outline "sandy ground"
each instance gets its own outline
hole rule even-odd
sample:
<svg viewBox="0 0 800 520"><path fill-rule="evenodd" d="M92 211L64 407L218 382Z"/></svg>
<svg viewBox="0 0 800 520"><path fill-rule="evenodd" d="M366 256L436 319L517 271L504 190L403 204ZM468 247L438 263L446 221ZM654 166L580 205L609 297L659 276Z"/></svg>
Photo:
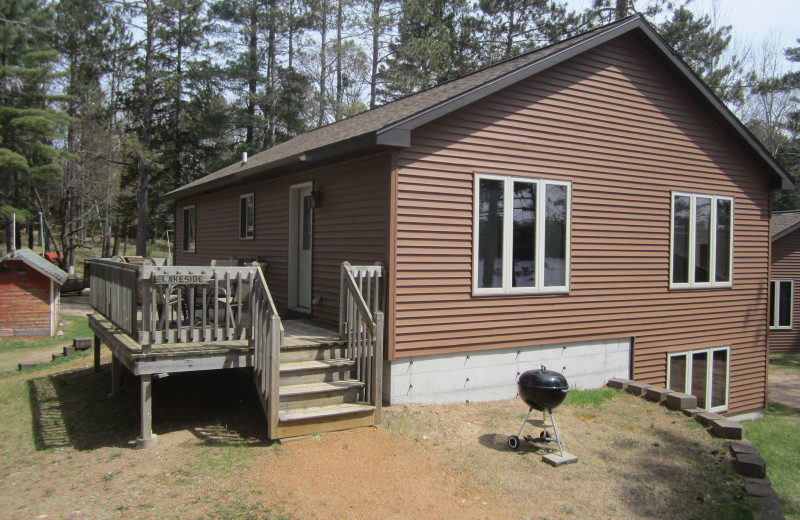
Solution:
<svg viewBox="0 0 800 520"><path fill-rule="evenodd" d="M794 372L776 369L771 369L768 382L768 395L769 400L790 408L800 413L800 375Z"/></svg>

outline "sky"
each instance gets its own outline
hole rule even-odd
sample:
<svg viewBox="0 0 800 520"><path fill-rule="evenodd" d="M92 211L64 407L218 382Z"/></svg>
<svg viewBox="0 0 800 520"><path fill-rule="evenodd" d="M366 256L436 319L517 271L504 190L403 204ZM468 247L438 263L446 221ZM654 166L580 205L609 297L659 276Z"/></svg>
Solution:
<svg viewBox="0 0 800 520"><path fill-rule="evenodd" d="M750 45L754 47L759 47L766 38L779 38L780 47L800 46L797 41L800 36L800 0L692 0L687 6L696 13L701 14L712 13L712 5L716 2L721 24L733 26L734 38L739 45ZM568 0L574 9L582 9L592 4L593 0ZM800 68L800 64L792 68L796 69ZM787 61L786 68L790 68ZM675 1L680 4L681 0Z"/></svg>

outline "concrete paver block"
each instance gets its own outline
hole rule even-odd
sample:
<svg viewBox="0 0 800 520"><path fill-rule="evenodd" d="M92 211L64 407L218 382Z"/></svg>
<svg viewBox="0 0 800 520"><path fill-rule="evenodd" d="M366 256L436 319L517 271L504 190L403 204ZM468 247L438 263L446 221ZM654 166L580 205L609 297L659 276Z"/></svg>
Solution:
<svg viewBox="0 0 800 520"><path fill-rule="evenodd" d="M612 378L607 382L606 386L610 388L620 389L621 390L625 390L632 381L627 379L617 378Z"/></svg>
<svg viewBox="0 0 800 520"><path fill-rule="evenodd" d="M646 389L645 394L645 399L659 403L663 402L666 398L667 395L673 391L669 389L661 387L654 387L656 386Z"/></svg>
<svg viewBox="0 0 800 520"><path fill-rule="evenodd" d="M743 438L743 429L741 424L731 420L722 418L711 421L711 428L714 433L722 438L739 440Z"/></svg>
<svg viewBox="0 0 800 520"><path fill-rule="evenodd" d="M63 352L64 356L68 356L74 353L75 352L75 348L71 346L64 346L63 348Z"/></svg>
<svg viewBox="0 0 800 520"><path fill-rule="evenodd" d="M736 464L735 464L737 472L743 475L758 478L764 478L766 475L766 461L759 454L749 454L741 453L736 458Z"/></svg>
<svg viewBox="0 0 800 520"><path fill-rule="evenodd" d="M93 346L93 338L73 338L73 347L77 350L87 350Z"/></svg>
<svg viewBox="0 0 800 520"><path fill-rule="evenodd" d="M641 396L645 393L647 389L652 387L653 385L632 381L627 385L626 391L634 395Z"/></svg>
<svg viewBox="0 0 800 520"><path fill-rule="evenodd" d="M683 414L689 417L694 417L701 413L705 413L705 410L700 408L689 408L681 410Z"/></svg>
<svg viewBox="0 0 800 520"><path fill-rule="evenodd" d="M717 420L726 419L723 415L716 413L704 411L696 415L702 425L709 427L713 421Z"/></svg>
<svg viewBox="0 0 800 520"><path fill-rule="evenodd" d="M542 456L542 461L547 463L554 467L557 467L562 465L574 463L578 461L578 457L568 452L564 451L562 456L558 453L552 453L546 454Z"/></svg>
<svg viewBox="0 0 800 520"><path fill-rule="evenodd" d="M750 496L759 497L777 497L777 496L773 488L769 485L762 485L745 483L745 489L746 493Z"/></svg>
<svg viewBox="0 0 800 520"><path fill-rule="evenodd" d="M17 369L21 370L19 371L35 367L38 363L28 362L22 362L20 363L19 364L19 368Z"/></svg>
<svg viewBox="0 0 800 520"><path fill-rule="evenodd" d="M665 401L666 408L677 411L689 408L695 408L697 405L697 399L695 396L683 393L674 392L667 395Z"/></svg>
<svg viewBox="0 0 800 520"><path fill-rule="evenodd" d="M746 439L739 440L733 440L728 443L729 448L735 457L736 456L743 453L746 454L759 454L758 448L756 447Z"/></svg>

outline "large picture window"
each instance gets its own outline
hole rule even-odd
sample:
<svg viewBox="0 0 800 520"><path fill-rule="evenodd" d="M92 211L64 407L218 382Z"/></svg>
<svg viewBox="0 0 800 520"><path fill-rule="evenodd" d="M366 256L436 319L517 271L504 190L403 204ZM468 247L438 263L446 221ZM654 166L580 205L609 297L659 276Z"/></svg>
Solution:
<svg viewBox="0 0 800 520"><path fill-rule="evenodd" d="M196 207L194 206L183 207L183 252L194 252L196 245Z"/></svg>
<svg viewBox="0 0 800 520"><path fill-rule="evenodd" d="M770 305L769 312L771 329L792 329L793 290L793 280L772 280L770 283Z"/></svg>
<svg viewBox="0 0 800 520"><path fill-rule="evenodd" d="M240 196L240 239L252 239L254 236L254 194L252 193Z"/></svg>
<svg viewBox="0 0 800 520"><path fill-rule="evenodd" d="M674 192L672 200L670 281L673 288L731 286L732 282L733 219L733 198L727 197L682 193Z"/></svg>
<svg viewBox="0 0 800 520"><path fill-rule="evenodd" d="M726 410L728 406L728 395L730 364L730 347L723 347L686 352L669 355L668 370L667 376L669 389L696 396L698 408L714 411Z"/></svg>
<svg viewBox="0 0 800 520"><path fill-rule="evenodd" d="M479 174L475 181L475 237L473 289L476 294L522 293L567 291L569 279L570 184L565 182Z"/></svg>

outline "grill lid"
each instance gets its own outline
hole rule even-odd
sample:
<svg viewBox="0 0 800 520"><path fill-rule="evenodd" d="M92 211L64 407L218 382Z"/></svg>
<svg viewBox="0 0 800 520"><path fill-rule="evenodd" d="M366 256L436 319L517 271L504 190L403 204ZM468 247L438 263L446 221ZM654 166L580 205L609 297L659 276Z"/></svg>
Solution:
<svg viewBox="0 0 800 520"><path fill-rule="evenodd" d="M548 370L544 366L540 369L526 371L519 377L518 384L521 388L543 389L562 390L568 390L569 387L566 378L560 373Z"/></svg>

